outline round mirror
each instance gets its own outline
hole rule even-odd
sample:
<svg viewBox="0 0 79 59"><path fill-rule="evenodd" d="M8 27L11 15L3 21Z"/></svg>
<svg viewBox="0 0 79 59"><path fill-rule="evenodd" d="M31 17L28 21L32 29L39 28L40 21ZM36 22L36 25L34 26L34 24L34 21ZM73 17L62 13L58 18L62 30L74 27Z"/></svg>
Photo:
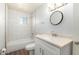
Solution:
<svg viewBox="0 0 79 59"><path fill-rule="evenodd" d="M56 11L52 13L50 17L50 20L51 24L56 25L60 24L62 22L63 18L63 13L60 11Z"/></svg>

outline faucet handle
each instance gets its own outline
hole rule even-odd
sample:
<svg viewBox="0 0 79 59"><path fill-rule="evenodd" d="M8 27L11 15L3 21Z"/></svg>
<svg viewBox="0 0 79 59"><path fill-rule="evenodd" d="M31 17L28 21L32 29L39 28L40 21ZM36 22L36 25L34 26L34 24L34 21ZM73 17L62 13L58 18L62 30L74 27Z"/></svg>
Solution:
<svg viewBox="0 0 79 59"><path fill-rule="evenodd" d="M54 33L52 33L52 36L58 36L58 34Z"/></svg>

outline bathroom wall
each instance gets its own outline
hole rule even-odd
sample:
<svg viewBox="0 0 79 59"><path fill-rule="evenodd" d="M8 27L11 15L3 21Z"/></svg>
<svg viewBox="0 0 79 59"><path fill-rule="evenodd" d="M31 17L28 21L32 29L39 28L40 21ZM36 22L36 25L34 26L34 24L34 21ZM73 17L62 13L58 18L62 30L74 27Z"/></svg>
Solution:
<svg viewBox="0 0 79 59"><path fill-rule="evenodd" d="M46 5L45 3L43 6L38 8L33 14L33 32L36 33L34 32L39 33L52 32L60 33L63 34L72 36L73 34L73 4L68 4L58 9L56 9L63 12L64 17L62 23L56 26L52 25L51 24L49 20L49 19L51 12L49 12L48 7L47 3ZM56 11L56 10L55 10L55 11Z"/></svg>
<svg viewBox="0 0 79 59"><path fill-rule="evenodd" d="M7 39L9 43L9 41L22 40L20 39L24 40L25 39L26 40L28 40L26 39L31 37L31 23L30 14L29 14L22 12L10 9L9 8L8 15L7 28ZM21 21L22 17L27 17L27 18L26 22L22 24L22 19Z"/></svg>
<svg viewBox="0 0 79 59"><path fill-rule="evenodd" d="M74 3L74 8L72 9L74 9L73 13L74 17L74 38L75 40L74 41L79 42L79 3ZM78 55L79 55L79 44L75 44L75 42L73 44L73 54Z"/></svg>
<svg viewBox="0 0 79 59"><path fill-rule="evenodd" d="M8 46L7 45L7 44L8 38L7 40L8 37L7 32L8 34L8 29L7 31L8 27L7 28L8 22L7 24L8 20L8 7L6 3L6 13L5 18L6 16L5 23L5 31L6 29L5 36L5 46ZM6 47L6 48L7 48L7 47Z"/></svg>
<svg viewBox="0 0 79 59"><path fill-rule="evenodd" d="M0 50L3 48L5 48L5 4L4 3L0 3Z"/></svg>
<svg viewBox="0 0 79 59"><path fill-rule="evenodd" d="M74 3L74 9L73 7L74 11L73 13L74 17L74 35L77 40L79 40L79 3Z"/></svg>

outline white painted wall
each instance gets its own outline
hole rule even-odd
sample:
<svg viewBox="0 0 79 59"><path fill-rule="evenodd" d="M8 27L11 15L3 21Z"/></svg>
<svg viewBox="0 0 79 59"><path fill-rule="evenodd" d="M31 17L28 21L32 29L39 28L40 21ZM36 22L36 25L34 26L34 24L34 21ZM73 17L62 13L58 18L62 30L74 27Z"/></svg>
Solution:
<svg viewBox="0 0 79 59"><path fill-rule="evenodd" d="M73 4L69 4L58 9L56 10L62 11L64 15L64 19L63 19L62 23L56 26L52 25L51 24L49 20L50 14L52 14L48 12L48 6L49 5L45 4L44 5L36 10L33 14L33 32L36 33L34 32L38 33L42 33L49 32L53 31L54 32L63 34L72 36L73 34Z"/></svg>
<svg viewBox="0 0 79 59"><path fill-rule="evenodd" d="M74 8L72 9L74 9L73 13L74 17L74 38L75 40L73 41L79 42L79 3L74 3ZM73 46L73 54L79 55L79 43L78 45L74 43Z"/></svg>
<svg viewBox="0 0 79 59"><path fill-rule="evenodd" d="M23 39L27 39L27 38L31 37L31 22L30 15L25 13L14 10L9 9L8 17L7 24L7 36L8 34L7 40L10 41L18 40ZM23 16L27 16L27 23L25 24L21 24L20 22L20 18Z"/></svg>
<svg viewBox="0 0 79 59"><path fill-rule="evenodd" d="M0 3L0 49L5 48L5 4L4 3Z"/></svg>
<svg viewBox="0 0 79 59"><path fill-rule="evenodd" d="M74 16L74 34L75 38L79 40L79 3L74 3L74 9L73 7L74 11L73 12L75 13L73 14Z"/></svg>
<svg viewBox="0 0 79 59"><path fill-rule="evenodd" d="M8 22L7 24L8 20L8 6L6 4L6 14L5 18L6 16L5 24L6 28L5 26L6 33L5 31L5 45L7 46L7 40L8 42L7 37L8 39L7 31L8 26L7 28L7 26ZM8 47L6 47L6 48L7 48Z"/></svg>

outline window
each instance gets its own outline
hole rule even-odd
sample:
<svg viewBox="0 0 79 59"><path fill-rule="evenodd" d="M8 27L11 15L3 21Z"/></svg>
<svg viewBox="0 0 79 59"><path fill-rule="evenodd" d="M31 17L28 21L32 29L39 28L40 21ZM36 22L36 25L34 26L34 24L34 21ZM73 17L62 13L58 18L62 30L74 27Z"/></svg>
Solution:
<svg viewBox="0 0 79 59"><path fill-rule="evenodd" d="M26 16L22 16L21 18L20 16L20 24L27 24L27 17Z"/></svg>

